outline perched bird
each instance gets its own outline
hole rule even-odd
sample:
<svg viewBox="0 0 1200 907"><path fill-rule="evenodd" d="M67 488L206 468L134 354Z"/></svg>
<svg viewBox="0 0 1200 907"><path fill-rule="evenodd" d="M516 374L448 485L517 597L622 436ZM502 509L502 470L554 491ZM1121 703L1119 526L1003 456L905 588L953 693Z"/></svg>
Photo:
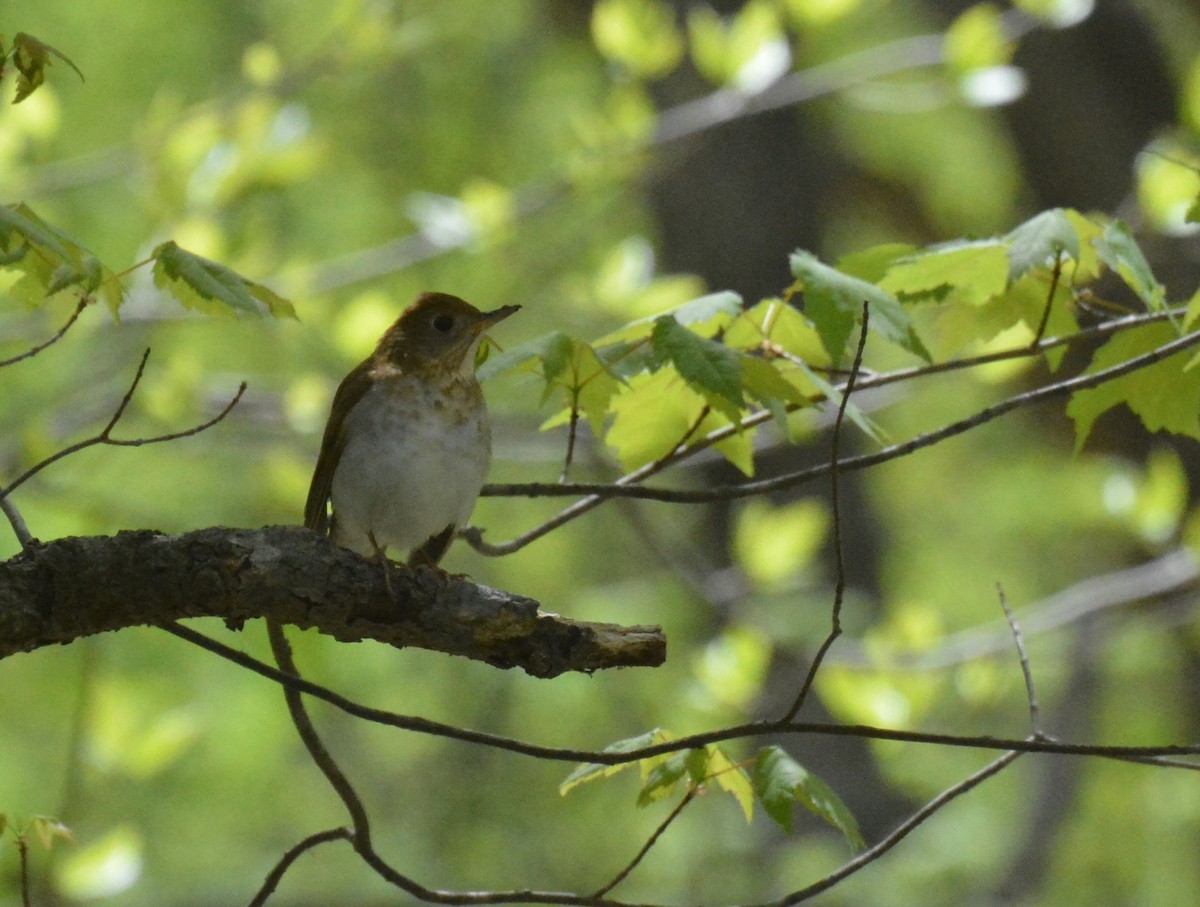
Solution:
<svg viewBox="0 0 1200 907"><path fill-rule="evenodd" d="M453 539L456 529L466 523L484 482L491 455L490 429L482 393L474 372L476 352L485 331L519 309L515 304L484 313L456 296L426 292L383 335L372 354L346 376L335 393L305 508L305 525L360 554L385 559L388 547L409 551L409 565L436 565Z"/></svg>

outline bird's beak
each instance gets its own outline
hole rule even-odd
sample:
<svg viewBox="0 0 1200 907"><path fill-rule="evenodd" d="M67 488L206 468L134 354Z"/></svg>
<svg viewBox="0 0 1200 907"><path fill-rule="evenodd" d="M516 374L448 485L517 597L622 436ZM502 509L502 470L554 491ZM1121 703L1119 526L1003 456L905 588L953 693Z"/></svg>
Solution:
<svg viewBox="0 0 1200 907"><path fill-rule="evenodd" d="M481 334L496 324L518 311L522 307L518 305L508 305L495 310L483 313L479 319L473 326L474 334Z"/></svg>

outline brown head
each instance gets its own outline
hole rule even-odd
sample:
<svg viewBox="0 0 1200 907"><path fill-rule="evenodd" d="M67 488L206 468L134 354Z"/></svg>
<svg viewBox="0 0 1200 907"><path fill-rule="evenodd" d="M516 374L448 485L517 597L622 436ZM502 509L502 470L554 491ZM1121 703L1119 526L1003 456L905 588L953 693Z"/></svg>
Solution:
<svg viewBox="0 0 1200 907"><path fill-rule="evenodd" d="M484 313L458 297L442 293L425 293L420 296L383 335L376 349L374 358L378 364L387 364L409 374L419 372L472 373L477 345L486 330L518 310L520 306L512 305Z"/></svg>

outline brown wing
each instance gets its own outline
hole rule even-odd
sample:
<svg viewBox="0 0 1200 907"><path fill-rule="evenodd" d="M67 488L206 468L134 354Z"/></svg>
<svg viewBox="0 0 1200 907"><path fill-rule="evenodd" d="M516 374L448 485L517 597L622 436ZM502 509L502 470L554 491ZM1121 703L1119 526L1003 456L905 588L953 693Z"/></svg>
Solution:
<svg viewBox="0 0 1200 907"><path fill-rule="evenodd" d="M345 417L371 386L370 372L373 364L372 359L368 359L351 371L339 386L335 394L323 438L321 448L310 486L304 512L304 525L323 535L329 533L330 519L327 510L334 473L346 443Z"/></svg>

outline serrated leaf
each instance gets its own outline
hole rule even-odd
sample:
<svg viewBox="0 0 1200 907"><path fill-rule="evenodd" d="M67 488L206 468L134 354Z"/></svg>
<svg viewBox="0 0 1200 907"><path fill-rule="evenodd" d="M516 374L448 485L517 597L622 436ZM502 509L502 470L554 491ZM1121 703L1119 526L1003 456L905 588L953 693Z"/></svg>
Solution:
<svg viewBox="0 0 1200 907"><path fill-rule="evenodd" d="M1189 353L1185 351L1097 387L1076 392L1065 409L1076 425L1076 452L1082 448L1096 419L1111 408L1123 404L1138 416L1148 432L1164 431L1200 439L1200 369L1187 369ZM1093 373L1119 364L1177 339L1179 335L1170 324L1160 323L1122 332L1113 337L1096 352L1086 373Z"/></svg>
<svg viewBox="0 0 1200 907"><path fill-rule="evenodd" d="M479 380L484 381L498 374L544 359L549 349L555 344L570 343L572 339L558 331L554 331L517 345L512 346L499 353L491 354L479 367L476 373Z"/></svg>
<svg viewBox="0 0 1200 907"><path fill-rule="evenodd" d="M1009 276L1009 258L1005 245L996 239L934 247L895 262L879 284L879 288L902 297L922 297L944 289L956 299L971 305L981 305L1004 291Z"/></svg>
<svg viewBox="0 0 1200 907"><path fill-rule="evenodd" d="M644 807L669 795L681 779L690 775L695 763L695 749L674 753L653 767L645 777L644 782L636 801L637 807Z"/></svg>
<svg viewBox="0 0 1200 907"><path fill-rule="evenodd" d="M707 778L734 797L741 808L748 824L753 819L755 796L754 788L748 775L742 767L735 764L717 745L709 745L706 749L707 753L706 768Z"/></svg>
<svg viewBox="0 0 1200 907"><path fill-rule="evenodd" d="M838 271L872 283L879 283L895 262L913 256L918 250L914 245L903 243L886 243L849 254L838 260L835 266Z"/></svg>
<svg viewBox="0 0 1200 907"><path fill-rule="evenodd" d="M1033 269L1039 267L1052 268L1055 257L1064 253L1077 262L1080 258L1080 244L1078 234L1066 211L1060 208L1055 208L1040 213L1011 231L1005 238L1008 245L1009 271L1009 282L1014 282Z"/></svg>
<svg viewBox="0 0 1200 907"><path fill-rule="evenodd" d="M211 314L245 314L257 316L263 314L263 306L272 317L297 317L291 304L265 286L250 280L218 263L182 249L173 241L166 241L152 252L154 281L158 288L170 293L185 307Z"/></svg>
<svg viewBox="0 0 1200 907"><path fill-rule="evenodd" d="M749 356L740 356L739 360L741 364L741 379L746 394L763 404L768 405L773 401L800 405L806 402L804 394L793 384L787 380L771 362L759 357Z"/></svg>
<svg viewBox="0 0 1200 907"><path fill-rule="evenodd" d="M1139 296L1150 311L1161 311L1165 306L1165 290L1155 277L1146 258L1137 244L1128 226L1119 221L1111 221L1105 228L1102 236L1092 242L1097 253L1107 266L1117 273L1131 290Z"/></svg>
<svg viewBox="0 0 1200 907"><path fill-rule="evenodd" d="M778 746L770 746L759 751L751 775L754 789L768 814L787 832L793 832L793 808L799 804L841 832L854 849L861 850L866 846L854 817L831 788L792 759L788 753Z"/></svg>
<svg viewBox="0 0 1200 907"><path fill-rule="evenodd" d="M704 398L690 388L673 368L662 368L652 373L630 377L627 388L612 400L610 407L614 417L605 434L605 442L615 451L624 469L631 470L658 459L674 450L697 421L705 404Z"/></svg>
<svg viewBox="0 0 1200 907"><path fill-rule="evenodd" d="M564 796L578 786L598 779L610 777L633 766L641 764L652 760L640 760L609 765L594 763L581 764L559 784L559 794ZM626 753L670 740L673 736L667 731L657 728L643 734L615 742L604 748L603 753ZM643 775L647 773L649 769L643 768Z"/></svg>
<svg viewBox="0 0 1200 907"><path fill-rule="evenodd" d="M792 253L790 261L793 275L800 281L804 289L805 313L818 331L827 350L835 363L841 360L848 339L861 313L864 301L870 304L870 328L881 336L928 361L931 357L914 331L909 317L897 300L889 293L873 284L841 272L820 262L815 256L803 251Z"/></svg>
<svg viewBox="0 0 1200 907"><path fill-rule="evenodd" d="M111 271L102 265L94 256L71 237L44 220L25 204L0 206L0 249L7 250L0 262L24 274L12 292L33 306L46 298L71 287L77 287L86 294L97 293L107 303L115 318L124 299L122 287ZM27 254L31 248L36 254Z"/></svg>
<svg viewBox="0 0 1200 907"><path fill-rule="evenodd" d="M733 421L739 420L745 404L742 388L742 367L737 354L724 345L701 337L684 327L673 316L663 316L656 320L651 336L651 346L660 362L672 364L683 379L696 391L703 395L710 405Z"/></svg>
<svg viewBox="0 0 1200 907"><path fill-rule="evenodd" d="M668 316L673 317L679 324L688 326L700 336L710 337L737 317L742 312L742 299L739 294L729 291L723 291L695 298L673 309L634 320L598 340L594 344L597 348L619 343L639 340L649 337L659 319Z"/></svg>

